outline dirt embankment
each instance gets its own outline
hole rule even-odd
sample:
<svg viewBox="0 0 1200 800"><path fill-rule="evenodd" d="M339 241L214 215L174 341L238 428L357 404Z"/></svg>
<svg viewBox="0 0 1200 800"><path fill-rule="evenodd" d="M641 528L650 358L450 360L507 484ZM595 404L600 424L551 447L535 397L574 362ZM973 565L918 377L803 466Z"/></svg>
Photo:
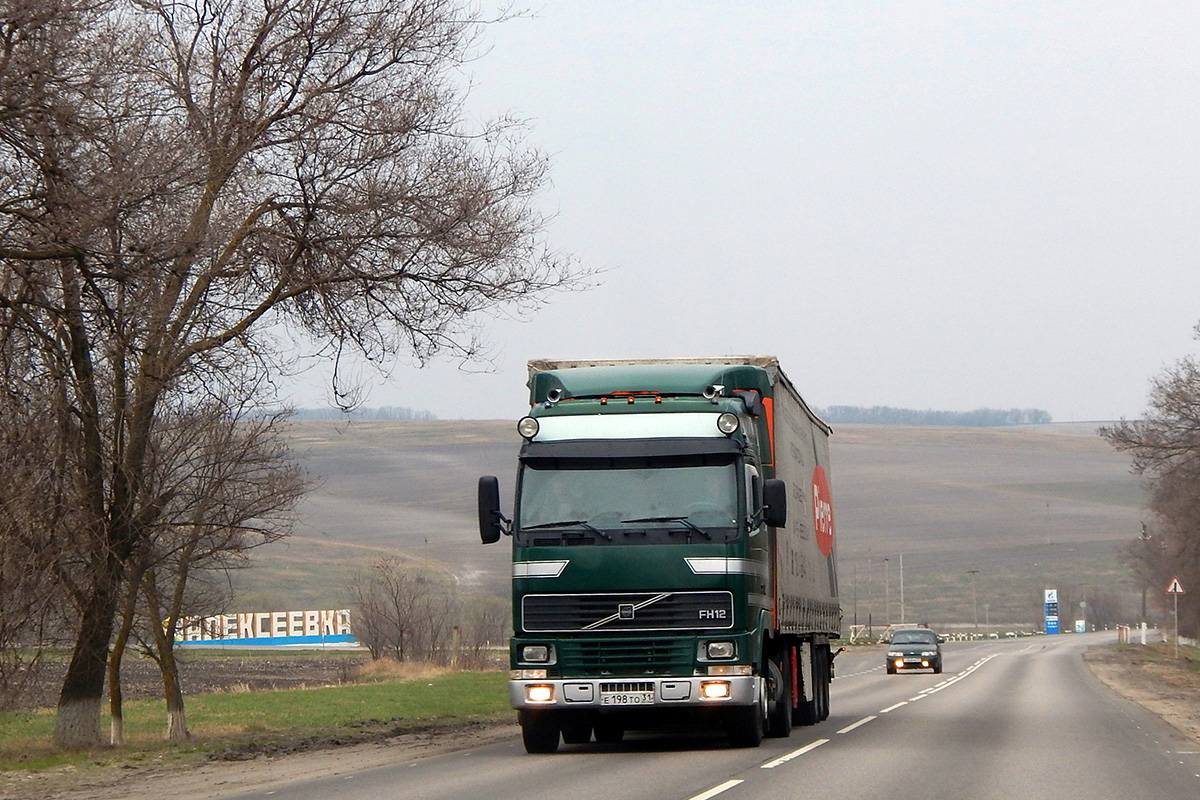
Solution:
<svg viewBox="0 0 1200 800"><path fill-rule="evenodd" d="M1154 646L1123 646L1115 645L1090 648L1083 657L1094 675L1114 691L1148 709L1200 745L1200 654L1193 649L1176 660L1170 645L1161 644Z"/></svg>

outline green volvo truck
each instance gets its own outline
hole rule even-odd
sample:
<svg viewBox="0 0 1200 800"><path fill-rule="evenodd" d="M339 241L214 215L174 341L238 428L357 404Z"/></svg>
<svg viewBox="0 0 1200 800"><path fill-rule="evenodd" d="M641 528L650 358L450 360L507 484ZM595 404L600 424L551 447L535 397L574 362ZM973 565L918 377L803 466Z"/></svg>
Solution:
<svg viewBox="0 0 1200 800"><path fill-rule="evenodd" d="M627 730L670 724L722 725L734 746L758 746L764 736L787 737L794 724L811 725L828 717L835 640L841 629L827 427L805 403L772 356L694 359L529 362L530 414L517 423L521 439L512 519L502 514L498 479L488 475L478 481L480 534L485 545L511 535L513 618L509 691L528 753L555 752L561 743L619 742Z"/></svg>

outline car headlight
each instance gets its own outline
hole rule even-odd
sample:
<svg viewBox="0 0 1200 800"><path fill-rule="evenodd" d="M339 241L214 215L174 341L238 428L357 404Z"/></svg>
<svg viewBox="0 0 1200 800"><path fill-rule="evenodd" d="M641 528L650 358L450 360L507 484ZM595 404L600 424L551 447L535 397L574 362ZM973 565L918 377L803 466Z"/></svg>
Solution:
<svg viewBox="0 0 1200 800"><path fill-rule="evenodd" d="M903 652L899 651L887 651L887 658L891 659L892 658L900 658L904 656Z"/></svg>
<svg viewBox="0 0 1200 800"><path fill-rule="evenodd" d="M921 654L922 657L931 657L937 655L937 651L929 650L931 651L922 651Z"/></svg>
<svg viewBox="0 0 1200 800"><path fill-rule="evenodd" d="M709 659L730 659L736 657L736 646L734 642L730 641L716 641L707 643L706 654Z"/></svg>

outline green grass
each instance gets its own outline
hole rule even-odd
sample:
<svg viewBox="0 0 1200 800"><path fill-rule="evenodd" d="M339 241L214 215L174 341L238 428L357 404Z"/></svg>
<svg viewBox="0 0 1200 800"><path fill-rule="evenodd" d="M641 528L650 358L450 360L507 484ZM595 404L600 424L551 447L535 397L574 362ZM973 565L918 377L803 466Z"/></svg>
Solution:
<svg viewBox="0 0 1200 800"><path fill-rule="evenodd" d="M411 729L462 724L503 717L507 712L506 672L451 672L436 677L386 681L320 688L198 695L185 698L187 722L194 739L183 743L166 743L162 739L165 728L165 708L161 700L134 701L124 704L126 747L84 751L62 751L53 745L54 710L0 714L0 771L123 762L207 754L232 749L283 750L374 739ZM107 732L110 721L105 713L101 728Z"/></svg>

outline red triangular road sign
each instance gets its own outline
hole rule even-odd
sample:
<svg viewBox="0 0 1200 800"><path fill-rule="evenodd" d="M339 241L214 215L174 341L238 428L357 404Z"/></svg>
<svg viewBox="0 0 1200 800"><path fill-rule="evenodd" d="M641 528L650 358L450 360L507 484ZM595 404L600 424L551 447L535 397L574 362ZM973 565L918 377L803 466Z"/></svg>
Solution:
<svg viewBox="0 0 1200 800"><path fill-rule="evenodd" d="M1172 580L1166 590L1166 594L1185 594L1186 592L1179 581L1178 577L1173 577Z"/></svg>

